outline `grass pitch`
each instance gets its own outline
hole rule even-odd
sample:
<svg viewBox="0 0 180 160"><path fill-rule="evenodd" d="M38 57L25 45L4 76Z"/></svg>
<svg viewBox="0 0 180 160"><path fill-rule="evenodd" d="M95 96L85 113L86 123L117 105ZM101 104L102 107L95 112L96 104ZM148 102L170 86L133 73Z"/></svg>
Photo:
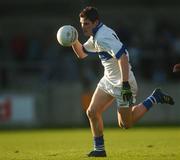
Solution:
<svg viewBox="0 0 180 160"><path fill-rule="evenodd" d="M180 160L180 127L175 127L145 128L139 127L141 128L133 128L129 130L125 130L114 128L105 129L104 135L105 139L105 144L108 157L106 158L89 158L85 156L92 148L92 139L90 129L65 129L37 130L15 131L0 131L0 160L76 160L97 159L120 160Z"/></svg>

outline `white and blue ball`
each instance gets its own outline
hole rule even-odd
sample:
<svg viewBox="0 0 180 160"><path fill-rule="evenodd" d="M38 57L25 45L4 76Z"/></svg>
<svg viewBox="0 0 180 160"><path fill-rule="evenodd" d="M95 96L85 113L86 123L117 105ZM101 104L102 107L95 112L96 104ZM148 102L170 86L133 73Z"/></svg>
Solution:
<svg viewBox="0 0 180 160"><path fill-rule="evenodd" d="M61 27L60 27L57 33L57 39L59 43L63 46L69 46L73 45L78 38L78 33L75 27L74 27L70 25L65 25Z"/></svg>

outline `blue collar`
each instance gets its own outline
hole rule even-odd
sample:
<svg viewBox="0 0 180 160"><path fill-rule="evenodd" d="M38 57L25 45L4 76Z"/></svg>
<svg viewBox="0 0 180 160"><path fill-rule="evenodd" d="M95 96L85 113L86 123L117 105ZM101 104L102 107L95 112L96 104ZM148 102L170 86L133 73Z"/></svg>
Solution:
<svg viewBox="0 0 180 160"><path fill-rule="evenodd" d="M93 38L99 29L100 28L104 25L103 24L102 22L99 22L97 26L95 28L94 27L92 31L93 33Z"/></svg>

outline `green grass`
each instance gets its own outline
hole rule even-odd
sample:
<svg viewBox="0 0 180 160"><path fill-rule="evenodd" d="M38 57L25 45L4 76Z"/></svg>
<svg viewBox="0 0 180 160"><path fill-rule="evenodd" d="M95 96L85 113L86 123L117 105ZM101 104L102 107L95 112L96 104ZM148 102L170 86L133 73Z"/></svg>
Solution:
<svg viewBox="0 0 180 160"><path fill-rule="evenodd" d="M0 131L0 160L75 160L98 159L103 159L105 158L87 158L86 155L92 148L92 140L91 133L89 129L52 129L50 130L43 130L9 131ZM112 160L180 160L180 127L175 127L145 128L139 127L141 128L133 128L129 130L124 130L116 128L112 129L105 129L104 135L106 148L108 157L105 159Z"/></svg>

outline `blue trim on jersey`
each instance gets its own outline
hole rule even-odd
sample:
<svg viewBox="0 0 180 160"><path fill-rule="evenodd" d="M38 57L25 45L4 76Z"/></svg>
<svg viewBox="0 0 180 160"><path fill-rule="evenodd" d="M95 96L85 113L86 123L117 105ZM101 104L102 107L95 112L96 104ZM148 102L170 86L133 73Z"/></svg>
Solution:
<svg viewBox="0 0 180 160"><path fill-rule="evenodd" d="M123 45L120 50L115 54L117 55L115 55L118 60L122 55L124 52L126 54L127 53L125 45Z"/></svg>
<svg viewBox="0 0 180 160"><path fill-rule="evenodd" d="M99 22L97 26L95 28L94 27L92 31L93 33L93 38L99 29L100 28L104 25L103 24L102 22Z"/></svg>
<svg viewBox="0 0 180 160"><path fill-rule="evenodd" d="M114 58L107 52L98 52L99 56L100 59L103 60L108 60L112 58Z"/></svg>
<svg viewBox="0 0 180 160"><path fill-rule="evenodd" d="M91 52L86 50L84 46L83 45L83 50L86 54L91 55L97 55L98 54L100 59L103 60L107 60L113 58L108 52Z"/></svg>

